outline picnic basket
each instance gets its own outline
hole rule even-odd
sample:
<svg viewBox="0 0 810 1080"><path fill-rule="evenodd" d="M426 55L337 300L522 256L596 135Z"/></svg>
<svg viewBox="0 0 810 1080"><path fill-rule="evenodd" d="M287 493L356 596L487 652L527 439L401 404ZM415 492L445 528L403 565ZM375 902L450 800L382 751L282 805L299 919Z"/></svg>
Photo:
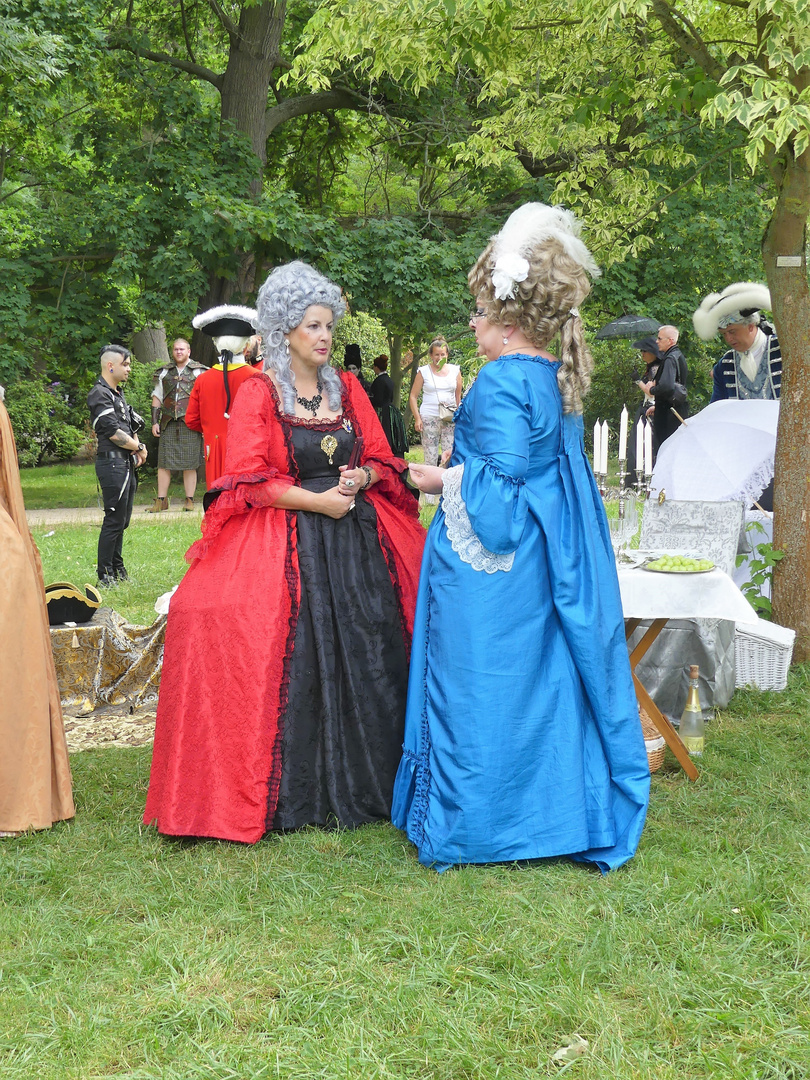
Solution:
<svg viewBox="0 0 810 1080"><path fill-rule="evenodd" d="M639 707L640 716L650 772L652 773L660 769L664 761L666 744L664 739L643 707Z"/></svg>
<svg viewBox="0 0 810 1080"><path fill-rule="evenodd" d="M762 690L782 690L786 687L788 670L790 665L795 637L795 631L775 624L760 618L756 624L737 624L735 632L735 682L737 688L753 685Z"/></svg>

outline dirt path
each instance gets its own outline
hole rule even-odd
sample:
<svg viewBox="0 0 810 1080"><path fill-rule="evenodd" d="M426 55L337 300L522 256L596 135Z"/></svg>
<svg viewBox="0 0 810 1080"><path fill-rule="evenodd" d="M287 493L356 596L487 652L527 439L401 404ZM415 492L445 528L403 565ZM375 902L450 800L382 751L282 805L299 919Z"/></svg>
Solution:
<svg viewBox="0 0 810 1080"><path fill-rule="evenodd" d="M103 509L93 507L91 508L59 508L25 511L29 528L40 528L47 526L65 524L101 524L103 517ZM144 507L134 507L131 524L141 524L158 525L162 520L196 516L199 520L202 515L202 503L198 502L193 511L184 511L178 499L178 505L170 507L168 511L155 514L146 513Z"/></svg>

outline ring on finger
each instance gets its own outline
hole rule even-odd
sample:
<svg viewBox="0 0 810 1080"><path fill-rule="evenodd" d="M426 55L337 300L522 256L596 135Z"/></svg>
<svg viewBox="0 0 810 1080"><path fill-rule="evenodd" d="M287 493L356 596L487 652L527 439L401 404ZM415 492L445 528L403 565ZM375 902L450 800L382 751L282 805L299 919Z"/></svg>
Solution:
<svg viewBox="0 0 810 1080"><path fill-rule="evenodd" d="M355 486L355 481L350 478L345 480L345 486L348 488L354 488Z"/></svg>

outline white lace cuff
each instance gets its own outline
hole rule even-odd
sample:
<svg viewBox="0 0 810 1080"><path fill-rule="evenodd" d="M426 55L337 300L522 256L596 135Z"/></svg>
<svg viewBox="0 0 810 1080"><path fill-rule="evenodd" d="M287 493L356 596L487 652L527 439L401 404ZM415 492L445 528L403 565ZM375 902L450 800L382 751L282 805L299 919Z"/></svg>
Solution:
<svg viewBox="0 0 810 1080"><path fill-rule="evenodd" d="M443 479L443 490L442 503L445 515L447 535L453 549L464 563L471 565L473 569L491 574L500 571L508 572L512 567L514 560L514 552L506 554L497 554L485 549L473 530L461 493L464 465L459 465L446 470Z"/></svg>

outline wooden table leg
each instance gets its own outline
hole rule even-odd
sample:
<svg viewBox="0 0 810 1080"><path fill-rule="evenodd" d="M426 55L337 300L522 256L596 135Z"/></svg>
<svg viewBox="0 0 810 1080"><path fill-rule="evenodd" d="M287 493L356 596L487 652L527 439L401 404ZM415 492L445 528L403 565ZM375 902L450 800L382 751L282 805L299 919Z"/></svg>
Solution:
<svg viewBox="0 0 810 1080"><path fill-rule="evenodd" d="M660 732L690 780L695 781L699 774L685 746L677 733L667 718L662 714L637 676L633 672L632 676L638 702L645 710L656 727Z"/></svg>
<svg viewBox="0 0 810 1080"><path fill-rule="evenodd" d="M657 619L652 621L650 626L646 631L638 643L630 654L630 663L633 670L646 653L657 638L665 626L668 620L664 619ZM625 631L628 638L641 620L634 620L636 624L629 632Z"/></svg>
<svg viewBox="0 0 810 1080"><path fill-rule="evenodd" d="M633 681L638 703L643 707L673 753L689 779L693 781L697 780L699 774L685 746L669 720L662 714L635 673L635 668L666 625L667 619L655 619L629 656ZM626 635L628 639L641 620L628 620L626 626Z"/></svg>

